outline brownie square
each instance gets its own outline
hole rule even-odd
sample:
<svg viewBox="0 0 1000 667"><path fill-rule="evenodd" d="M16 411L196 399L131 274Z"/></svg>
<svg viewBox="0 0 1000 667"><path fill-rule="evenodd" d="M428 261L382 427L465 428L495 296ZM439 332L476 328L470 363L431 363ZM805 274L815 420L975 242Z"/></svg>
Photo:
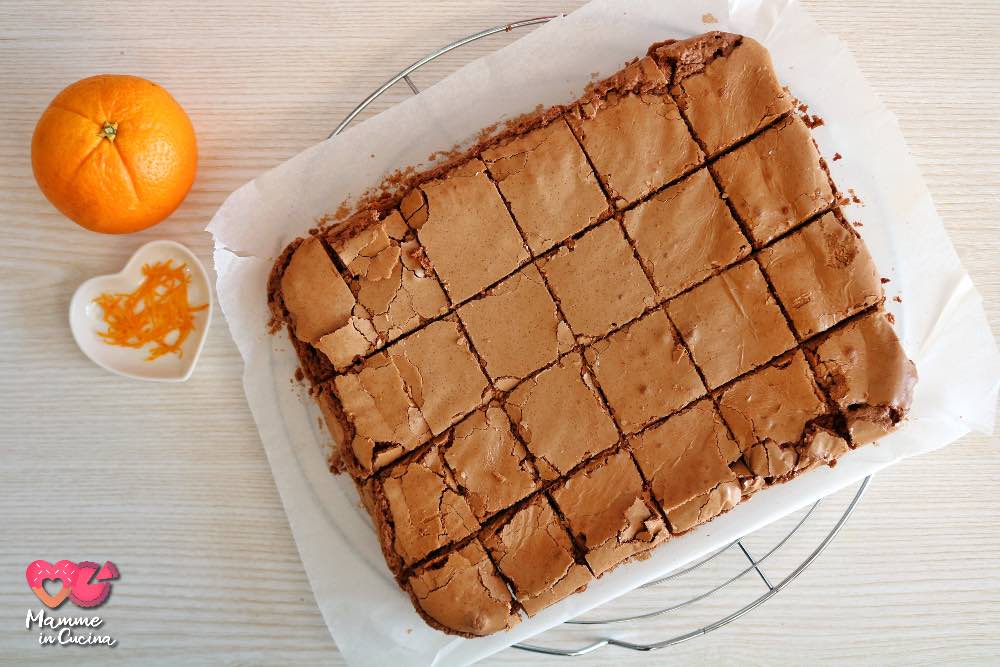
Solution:
<svg viewBox="0 0 1000 667"><path fill-rule="evenodd" d="M377 511L375 515L382 528L383 534L387 530L392 533L392 548L406 567L421 560L434 551L466 537L479 529L480 525L442 460L437 445L411 460L398 463L387 471L384 477L374 482Z"/></svg>
<svg viewBox="0 0 1000 667"><path fill-rule="evenodd" d="M662 297L669 298L706 278L720 268L729 265L749 254L750 246L730 212L707 169L701 169L685 179L661 192L624 214L624 226L640 258Z"/></svg>
<svg viewBox="0 0 1000 667"><path fill-rule="evenodd" d="M712 390L795 346L795 340L756 263L747 261L725 271L668 303L668 311Z"/></svg>
<svg viewBox="0 0 1000 667"><path fill-rule="evenodd" d="M696 167L703 161L704 155L692 137L674 101L666 94L620 94L611 92L600 107L593 107L592 115L571 118L570 122L605 187L617 206L625 207Z"/></svg>
<svg viewBox="0 0 1000 667"><path fill-rule="evenodd" d="M425 268L426 258L397 210L382 220L348 237L331 240L331 245L345 267L350 281L348 285L356 300L350 320L338 329L321 337L315 346L325 353L337 370L343 370L356 361L432 319L445 313L448 307L448 301L437 279Z"/></svg>
<svg viewBox="0 0 1000 667"><path fill-rule="evenodd" d="M555 360L558 355L570 349L574 344L573 336L567 325L562 319L538 269L533 265L529 265L484 294L468 302L459 309L458 313L490 377L502 388L509 388L528 375Z"/></svg>
<svg viewBox="0 0 1000 667"><path fill-rule="evenodd" d="M304 240L295 250L281 276L281 296L289 317L292 331L299 340L311 343L342 326L350 319L355 300L349 288L330 258L319 238L311 237Z"/></svg>
<svg viewBox="0 0 1000 667"><path fill-rule="evenodd" d="M672 90L698 138L709 155L714 155L757 132L783 114L792 110L792 98L778 82L769 54L763 46L751 38L742 37L739 43L726 55L720 55L706 64L702 70L685 77L678 77Z"/></svg>
<svg viewBox="0 0 1000 667"><path fill-rule="evenodd" d="M832 213L827 214L760 252L759 260L799 335L805 338L825 330L852 315L881 301L883 297L880 276L862 241Z"/></svg>
<svg viewBox="0 0 1000 667"><path fill-rule="evenodd" d="M456 321L451 317L433 323L392 345L387 351L405 383L407 392L419 410L433 434L439 434L485 401L489 393L489 385L477 360L470 350L468 342Z"/></svg>
<svg viewBox="0 0 1000 667"><path fill-rule="evenodd" d="M357 476L365 477L431 438L430 428L419 408L412 399L404 377L387 353L381 352L367 359L356 372L338 376L333 381L333 390L344 424L337 430L350 437L349 449L354 461L348 463Z"/></svg>
<svg viewBox="0 0 1000 667"><path fill-rule="evenodd" d="M502 573L512 585L515 596L530 617L583 587L593 578L589 570L575 561L574 548L569 536L545 496L540 494L520 508L501 518L487 529L481 539Z"/></svg>
<svg viewBox="0 0 1000 667"><path fill-rule="evenodd" d="M559 118L548 125L517 137L499 146L484 150L481 156L504 197L532 252L539 254L593 223L609 210L609 205L582 150L563 118Z"/></svg>
<svg viewBox="0 0 1000 667"><path fill-rule="evenodd" d="M760 476L774 478L784 476L794 470L797 457L794 447L802 441L811 422L827 412L824 397L816 384L811 370L802 352L797 351L737 381L718 396L719 409L734 434L754 473Z"/></svg>
<svg viewBox="0 0 1000 667"><path fill-rule="evenodd" d="M740 449L732 439L710 400L706 399L669 418L661 424L630 438L629 446L654 496L664 511L673 532L683 532L736 505L741 499L741 489L728 464L739 458Z"/></svg>
<svg viewBox="0 0 1000 667"><path fill-rule="evenodd" d="M552 492L553 499L567 521L574 537L584 547L586 560L594 574L598 576L626 560L647 557L649 551L667 538L668 533L660 516L648 493L644 491L642 479L629 453L625 451L620 451L591 462L559 485Z"/></svg>
<svg viewBox="0 0 1000 667"><path fill-rule="evenodd" d="M675 339L673 330L665 314L659 309L596 343L584 352L607 399L611 411L623 432L628 433L635 432L654 419L666 416L704 394L706 390L693 365L686 349Z"/></svg>
<svg viewBox="0 0 1000 667"><path fill-rule="evenodd" d="M431 624L447 632L471 636L483 636L512 628L520 622L509 591L480 543L474 540L463 547L447 554L417 569L408 580L408 589L419 612Z"/></svg>
<svg viewBox="0 0 1000 667"><path fill-rule="evenodd" d="M619 438L611 418L605 409L579 354L571 354L562 358L558 363L526 381L512 391L505 401L505 408L527 448L534 455L537 468L542 479L553 479L567 472L585 459L613 445Z"/></svg>
<svg viewBox="0 0 1000 667"><path fill-rule="evenodd" d="M834 197L826 171L821 167L821 159L807 127L801 119L793 115L786 118L760 135L721 158L710 167L717 175L724 194L728 197L756 246L762 246L781 234L833 204Z"/></svg>
<svg viewBox="0 0 1000 667"><path fill-rule="evenodd" d="M455 426L450 433L448 444L443 450L444 461L454 473L455 479L476 517L481 521L512 505L537 489L538 485L535 481L532 465L527 460L527 452L513 434L512 426L506 413L494 403L486 408L475 412Z"/></svg>
<svg viewBox="0 0 1000 667"><path fill-rule="evenodd" d="M528 251L496 188L487 175L485 166L479 159L473 159L443 176L422 185L404 200L401 209L408 224L416 230L417 237L452 301L458 303L472 296L510 273L529 259Z"/></svg>
<svg viewBox="0 0 1000 667"><path fill-rule="evenodd" d="M345 423L340 430L351 434L352 471L358 476L365 477L440 433L488 399L489 385L458 324L452 317L432 323L363 361L356 371L337 376L333 381L334 392L340 403Z"/></svg>
<svg viewBox="0 0 1000 667"><path fill-rule="evenodd" d="M589 231L573 244L561 247L552 255L539 261L539 265L561 306L570 327L581 341L602 336L611 330L639 316L643 310L655 304L655 295L616 220L610 220Z"/></svg>
<svg viewBox="0 0 1000 667"><path fill-rule="evenodd" d="M874 441L894 429L909 410L917 377L917 369L907 357L890 323L883 312L876 312L846 323L809 347L816 361L817 380L845 415L852 442L855 447Z"/></svg>

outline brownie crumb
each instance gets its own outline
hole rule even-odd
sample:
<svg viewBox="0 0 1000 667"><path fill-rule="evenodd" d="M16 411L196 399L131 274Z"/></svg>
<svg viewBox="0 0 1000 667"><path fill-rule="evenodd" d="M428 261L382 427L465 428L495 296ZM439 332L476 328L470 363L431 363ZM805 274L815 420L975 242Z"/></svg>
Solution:
<svg viewBox="0 0 1000 667"><path fill-rule="evenodd" d="M430 163L437 162L443 160L448 160L453 159L461 155L461 145L456 143L450 149L435 151L428 155L427 160Z"/></svg>
<svg viewBox="0 0 1000 667"><path fill-rule="evenodd" d="M892 300L895 302L900 303L902 303L902 297L898 295L896 296L894 296Z"/></svg>
<svg viewBox="0 0 1000 667"><path fill-rule="evenodd" d="M862 201L853 188L848 188L848 192L850 196L850 201L856 204L863 205Z"/></svg>
<svg viewBox="0 0 1000 667"><path fill-rule="evenodd" d="M803 114L802 119L807 126L811 129L815 129L825 124L825 121L820 117L816 115Z"/></svg>
<svg viewBox="0 0 1000 667"><path fill-rule="evenodd" d="M703 14L701 19L703 24L713 24L718 23L718 19L711 13L708 12Z"/></svg>
<svg viewBox="0 0 1000 667"><path fill-rule="evenodd" d="M301 367L296 369L294 376L295 381L300 382L304 381L304 372Z"/></svg>
<svg viewBox="0 0 1000 667"><path fill-rule="evenodd" d="M838 161L842 159L842 155L838 152L836 152L832 158L832 161Z"/></svg>
<svg viewBox="0 0 1000 667"><path fill-rule="evenodd" d="M891 324L895 325L895 316L890 312L886 312L886 318L890 323Z"/></svg>
<svg viewBox="0 0 1000 667"><path fill-rule="evenodd" d="M881 283L883 284L887 284L892 281L890 279L886 277L882 277L881 279Z"/></svg>
<svg viewBox="0 0 1000 667"><path fill-rule="evenodd" d="M854 221L852 224L854 227L859 228L863 227L864 226L863 223L862 223L858 221Z"/></svg>
<svg viewBox="0 0 1000 667"><path fill-rule="evenodd" d="M334 211L333 218L339 220L345 219L352 211L346 200L337 207L338 208Z"/></svg>

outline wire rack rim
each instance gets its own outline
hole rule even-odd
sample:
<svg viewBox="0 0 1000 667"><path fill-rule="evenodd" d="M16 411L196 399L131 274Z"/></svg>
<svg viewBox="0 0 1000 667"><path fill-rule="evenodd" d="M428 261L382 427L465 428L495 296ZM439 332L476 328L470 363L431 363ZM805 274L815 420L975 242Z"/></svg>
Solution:
<svg viewBox="0 0 1000 667"><path fill-rule="evenodd" d="M838 534L858 505L872 479L871 475L862 480L853 498L843 513L824 538L810 554L790 573L780 582L772 587L768 591L746 605L713 623L693 631L654 643L642 644L629 642L612 638L603 639L577 649L556 649L532 644L515 644L514 647L529 652L570 657L587 654L606 646L616 646L630 650L647 652L673 646L721 628L755 609L784 589L812 564Z"/></svg>
<svg viewBox="0 0 1000 667"><path fill-rule="evenodd" d="M646 652L667 648L706 634L729 624L761 605L786 587L808 568L833 540L856 508L870 483L873 476L867 476L860 484L854 496L841 516L817 547L788 575L776 585L771 585L758 568L759 564L783 545L809 518L820 502L815 502L791 531L760 559L754 560L743 546L739 538L699 561L659 579L646 583L643 588L663 583L701 567L729 549L735 544L739 544L752 564L733 578L706 592L681 604L634 617L599 621L568 621L567 624L588 625L600 625L654 617L707 597L756 569L768 587L768 591L736 611L704 627L654 643L642 644L610 638L602 639L576 649L560 649L531 644L517 643L511 647L534 653L570 657L588 654L607 646L615 646L635 651ZM544 24L562 15L550 15L526 19L495 26L469 35L440 48L417 60L388 79L351 110L326 138L331 138L343 132L369 105L400 81L404 81L416 96L420 91L408 76L430 62L456 49L489 36L521 28Z"/></svg>
<svg viewBox="0 0 1000 667"><path fill-rule="evenodd" d="M503 32L510 32L517 29L546 23L560 15L548 15L521 20L495 26L464 37L438 49L411 64L387 80L360 103L340 122L327 138L330 138L340 133L366 108L376 99L398 82L405 79L415 95L419 92L409 79L409 75L421 67L441 56L453 50L480 39Z"/></svg>
<svg viewBox="0 0 1000 667"><path fill-rule="evenodd" d="M758 569L760 564L777 551L791 538L812 514L821 501L815 501L799 520L784 537L759 559L751 559L751 564L725 581L695 596L681 602L654 611L623 617L586 620L568 620L566 624L581 625L602 625L619 623L636 620L644 620L662 615L708 598L753 571ZM656 580L641 587L642 588L661 583L680 575L696 569L737 544L742 544L740 540L735 540L707 559L701 561L673 575ZM769 589L774 587L768 584Z"/></svg>

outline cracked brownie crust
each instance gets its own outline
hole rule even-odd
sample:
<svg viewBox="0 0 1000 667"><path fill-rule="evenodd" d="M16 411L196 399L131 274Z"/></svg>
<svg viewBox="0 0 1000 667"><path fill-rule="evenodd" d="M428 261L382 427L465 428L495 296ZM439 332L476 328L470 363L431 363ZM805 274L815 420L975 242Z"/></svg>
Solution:
<svg viewBox="0 0 1000 667"><path fill-rule="evenodd" d="M856 231L845 220L825 163L760 43L717 31L682 41L660 42L569 105L546 109L519 119L440 166L395 182L345 221L292 242L276 261L267 289L274 323L285 325L335 443L330 470L350 473L374 525L387 565L428 625L470 638L502 631L588 585L593 579L730 510L759 491L838 458L893 431L909 411L916 375L885 314L879 274Z"/></svg>
<svg viewBox="0 0 1000 667"><path fill-rule="evenodd" d="M524 505L495 522L486 530L483 541L501 572L510 583L516 598L529 617L562 598L586 586L593 576L586 566L577 562L575 548L566 529L545 495L541 493Z"/></svg>

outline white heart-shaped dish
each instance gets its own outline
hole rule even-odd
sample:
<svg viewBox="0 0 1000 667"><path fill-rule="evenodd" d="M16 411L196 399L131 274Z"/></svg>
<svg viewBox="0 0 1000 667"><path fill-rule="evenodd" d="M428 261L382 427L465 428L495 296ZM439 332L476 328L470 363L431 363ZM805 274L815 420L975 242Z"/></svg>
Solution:
<svg viewBox="0 0 1000 667"><path fill-rule="evenodd" d="M181 244L167 240L156 240L141 246L131 257L121 272L92 278L81 284L74 294L69 307L70 328L76 342L85 355L100 367L117 374L136 379L167 382L184 382L190 377L202 351L213 309L212 295L204 266L190 250ZM97 333L107 329L101 309L94 301L101 293L122 293L135 291L143 281L142 265L171 260L176 264L186 263L191 280L188 286L189 301L193 305L205 303L208 307L195 313L195 327L183 344L182 355L168 354L147 362L148 346L140 349L114 346L105 342Z"/></svg>

